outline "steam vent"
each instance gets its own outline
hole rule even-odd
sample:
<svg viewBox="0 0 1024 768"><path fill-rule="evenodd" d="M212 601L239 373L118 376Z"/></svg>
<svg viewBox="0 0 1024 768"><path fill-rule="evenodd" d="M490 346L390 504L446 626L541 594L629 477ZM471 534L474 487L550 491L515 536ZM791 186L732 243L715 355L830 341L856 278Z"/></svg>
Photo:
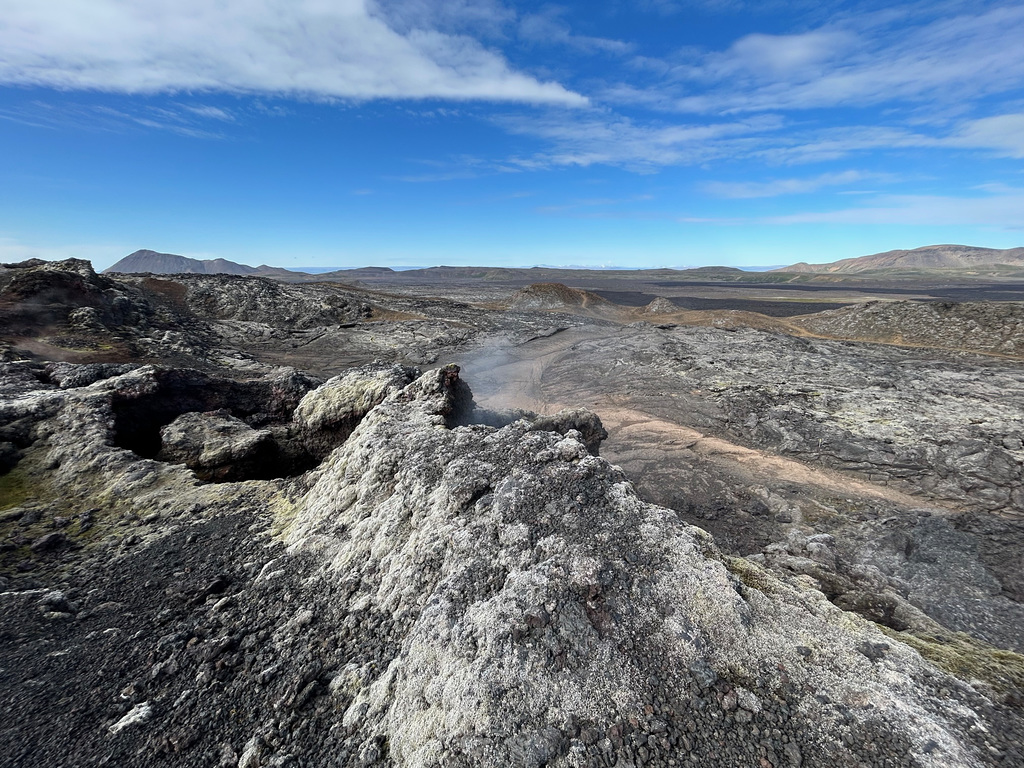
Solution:
<svg viewBox="0 0 1024 768"><path fill-rule="evenodd" d="M1024 0L0 0L0 768L1024 768Z"/></svg>
<svg viewBox="0 0 1024 768"><path fill-rule="evenodd" d="M929 662L924 641L908 645L896 630L834 605L810 578L723 553L704 530L685 523L675 511L642 501L622 470L595 454L605 432L597 415L579 408L546 417L478 408L456 365L421 372L398 365L367 365L323 382L285 369L243 383L185 369L112 364L3 365L3 438L21 458L4 478L5 523L19 526L20 544L1 553L14 575L3 582L2 762L6 765L229 766L963 766L1022 765L1018 666L978 642L941 645L948 658ZM824 562L833 543L823 536L802 541L802 558ZM906 603L892 604L905 624L928 620Z"/></svg>

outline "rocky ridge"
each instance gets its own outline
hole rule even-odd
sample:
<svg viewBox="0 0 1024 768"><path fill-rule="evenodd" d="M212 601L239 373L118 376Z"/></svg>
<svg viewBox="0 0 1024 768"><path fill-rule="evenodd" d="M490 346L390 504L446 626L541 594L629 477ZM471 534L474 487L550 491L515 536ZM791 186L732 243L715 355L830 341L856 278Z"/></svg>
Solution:
<svg viewBox="0 0 1024 768"><path fill-rule="evenodd" d="M0 315L6 323L0 339L0 358L37 358L75 362L149 361L247 373L266 372L279 365L294 365L330 375L379 358L414 364L429 364L482 336L516 342L595 320L558 312L500 311L449 300L392 295L335 283L292 284L257 276L209 275L96 275L87 261L48 262L38 260L0 267Z"/></svg>
<svg viewBox="0 0 1024 768"><path fill-rule="evenodd" d="M3 676L7 706L0 753L22 766L52 764L72 749L84 762L129 765L290 765L497 765L965 765L1015 764L1024 732L1009 689L952 677L876 626L831 604L805 581L721 553L706 533L682 522L673 511L642 502L621 471L589 452L583 433L598 427L584 412L555 419L563 433L546 431L535 421L479 411L455 367L439 368L401 386L405 374L385 366L327 384L291 386L280 415L307 425L359 422L319 467L293 479L201 484L185 466L146 459L118 445L116 403L144 398L158 380L185 376L146 367L123 372L66 366L47 383L33 367L15 363L3 367L4 422L30 422L31 442L15 471L53 472L53 484L3 518L25 534L50 529L32 542L32 563L2 592L4 657L20 674ZM73 522L58 520L69 506L82 510Z"/></svg>
<svg viewBox="0 0 1024 768"><path fill-rule="evenodd" d="M794 325L822 336L878 342L968 350L1024 358L1024 305L1018 302L913 302L905 301L885 302L874 301L790 319Z"/></svg>
<svg viewBox="0 0 1024 768"><path fill-rule="evenodd" d="M559 283L535 283L522 288L511 297L509 304L512 308L530 310L558 310L565 311L566 309L600 311L604 309L615 309L612 304L598 295L588 291L571 288Z"/></svg>

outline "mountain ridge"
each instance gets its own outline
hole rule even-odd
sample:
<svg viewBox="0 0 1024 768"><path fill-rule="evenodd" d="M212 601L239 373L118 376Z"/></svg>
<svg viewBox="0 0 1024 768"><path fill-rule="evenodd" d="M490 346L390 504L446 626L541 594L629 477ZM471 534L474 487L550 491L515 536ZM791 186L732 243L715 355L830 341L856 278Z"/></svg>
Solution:
<svg viewBox="0 0 1024 768"><path fill-rule="evenodd" d="M804 276L852 275L882 271L888 274L899 269L915 276L922 271L963 271L968 277L972 269L1003 270L1008 275L1024 269L1024 247L997 249L954 244L939 244L904 250L894 250L822 263L801 262L787 266L752 273L731 267L715 266L681 269L658 268L627 270L596 270L542 267L440 266L396 271L387 267L368 266L311 273L264 265L254 267L220 258L203 260L145 249L135 251L108 268L103 273L197 274L221 274L270 277L295 282L343 281L400 277L405 280L444 276L453 279L495 280L501 278L520 277L536 283L538 275L545 275L543 282L558 282L560 277L581 272L599 272L608 279L626 272L631 277L677 277L684 274L692 278L749 282L770 282L789 279L819 279Z"/></svg>
<svg viewBox="0 0 1024 768"><path fill-rule="evenodd" d="M851 273L882 269L902 268L923 269L968 269L973 267L1000 264L1015 266L1024 266L1024 247L1005 249L995 249L952 244L939 244L908 250L894 250L824 263L813 264L802 262L778 269L772 272L833 273Z"/></svg>

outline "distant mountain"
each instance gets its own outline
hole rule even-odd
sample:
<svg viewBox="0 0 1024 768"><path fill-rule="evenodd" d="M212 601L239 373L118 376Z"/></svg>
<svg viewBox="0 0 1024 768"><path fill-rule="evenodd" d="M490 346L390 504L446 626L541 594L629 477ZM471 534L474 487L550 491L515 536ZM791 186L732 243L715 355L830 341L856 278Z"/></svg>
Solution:
<svg viewBox="0 0 1024 768"><path fill-rule="evenodd" d="M993 249L959 245L933 245L910 250L897 250L821 264L810 264L803 262L773 271L812 273L852 273L886 269L964 269L999 264L1024 268L1024 248L1002 249Z"/></svg>
<svg viewBox="0 0 1024 768"><path fill-rule="evenodd" d="M265 266L253 267L223 259L199 260L173 254L161 253L145 249L133 252L103 272L108 273L203 274L257 275L271 277L291 276L295 273L279 268Z"/></svg>

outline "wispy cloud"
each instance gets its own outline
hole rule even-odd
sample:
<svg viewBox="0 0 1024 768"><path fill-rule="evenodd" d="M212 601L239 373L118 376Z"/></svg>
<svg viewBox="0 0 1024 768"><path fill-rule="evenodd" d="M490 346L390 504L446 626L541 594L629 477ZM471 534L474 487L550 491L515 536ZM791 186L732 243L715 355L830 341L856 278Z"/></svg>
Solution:
<svg viewBox="0 0 1024 768"><path fill-rule="evenodd" d="M820 128L813 127L774 136L753 152L752 156L777 165L791 165L833 161L853 154L881 151L897 151L918 148L938 148L946 145L946 138L894 126L854 124Z"/></svg>
<svg viewBox="0 0 1024 768"><path fill-rule="evenodd" d="M709 182L703 185L704 191L714 196L735 199L761 198L810 193L829 187L849 185L867 180L893 180L893 176L889 174L868 173L856 170L849 170L840 172L822 174L810 177L777 179L761 182Z"/></svg>
<svg viewBox="0 0 1024 768"><path fill-rule="evenodd" d="M616 166L639 172L651 172L663 167L696 165L717 161L757 161L767 166L796 166L832 162L853 156L928 150L979 151L1014 158L1024 157L1024 112L962 120L950 126L918 126L924 130L882 125L840 125L823 127L813 123L798 123L776 114L753 115L729 121L689 121L673 124L662 121L641 121L612 113L592 111L542 116L500 116L493 119L510 132L534 137L549 147L532 155L513 157L507 162L522 169L539 169L563 166ZM865 181L892 182L898 177L891 173L847 170L760 181L706 183L703 191L716 196L730 198L754 198L806 193Z"/></svg>
<svg viewBox="0 0 1024 768"><path fill-rule="evenodd" d="M85 104L68 101L58 105L42 100L36 100L13 108L0 109L0 118L36 127L47 128L73 128L90 130L122 132L134 127L165 131L192 138L209 139L224 139L223 123L234 122L235 116L223 109L198 105L173 105L167 106L131 105L118 108L104 104Z"/></svg>
<svg viewBox="0 0 1024 768"><path fill-rule="evenodd" d="M863 226L886 225L921 227L975 227L1024 231L1024 220L1020 217L1024 207L1024 188L998 184L978 186L961 195L883 194L868 192L856 204L824 210L804 210L782 215L766 216L727 216L680 214L672 217L678 222L719 226L793 226L826 224L831 225Z"/></svg>
<svg viewBox="0 0 1024 768"><path fill-rule="evenodd" d="M128 93L203 91L288 95L309 98L377 99L382 98L438 98L583 106L588 100L555 82L545 82L511 68L503 56L469 36L414 25L398 32L371 0L337 0L331 3L284 0L102 0L57 0L42 4L33 0L7 0L0 22L0 83ZM415 19L415 3L405 3L408 17Z"/></svg>
<svg viewBox="0 0 1024 768"><path fill-rule="evenodd" d="M967 196L917 195L882 195L866 201L863 205L828 211L799 212L782 216L763 218L756 221L762 223L788 225L797 224L830 224L960 226L993 226L1008 229L1024 230L1021 214L1024 209L1024 189L1006 188L996 194Z"/></svg>
<svg viewBox="0 0 1024 768"><path fill-rule="evenodd" d="M836 160L857 153L917 149L982 150L997 155L1016 158L1024 157L1024 113L1012 113L981 118L961 120L948 127L943 126L937 132L931 126L919 126L922 130L884 126L843 126L799 131L776 136L755 152L755 156L776 164L801 164ZM932 132L924 132L930 127Z"/></svg>
<svg viewBox="0 0 1024 768"><path fill-rule="evenodd" d="M640 171L651 171L661 166L691 164L721 157L735 151L750 151L756 146L758 133L779 127L779 118L764 116L730 122L704 124L644 125L623 117L608 115L587 115L569 119L559 115L544 118L508 117L496 118L510 132L535 136L552 145L552 150L512 160L516 165L526 168L561 166L617 165Z"/></svg>
<svg viewBox="0 0 1024 768"><path fill-rule="evenodd" d="M623 198L597 198L575 199L564 204L556 205L541 206L534 209L539 213L549 214L578 212L587 210L612 208L619 209L623 206L628 206L632 204L647 202L654 199L654 195L646 194L641 194ZM616 214L621 213L617 209ZM588 215L597 215L592 213Z"/></svg>
<svg viewBox="0 0 1024 768"><path fill-rule="evenodd" d="M1024 78L1024 7L1017 4L971 12L962 6L958 14L939 17L925 23L905 16L906 9L851 15L821 27L797 34L749 34L735 41L726 50L705 52L684 51L673 60L640 59L637 66L664 76L648 88L629 83L608 89L605 97L667 110L698 113L750 112L876 105L892 102L914 101L944 104L1017 89Z"/></svg>
<svg viewBox="0 0 1024 768"><path fill-rule="evenodd" d="M228 122L235 122L235 116L230 112L224 109L217 107L205 105L181 105L184 110L202 118L213 119Z"/></svg>
<svg viewBox="0 0 1024 768"><path fill-rule="evenodd" d="M569 24L562 18L564 10L554 7L547 7L540 12L523 16L519 21L518 34L520 39L534 43L565 46L584 53L600 53L627 54L634 46L623 41L601 37L582 35L573 33Z"/></svg>
<svg viewBox="0 0 1024 768"><path fill-rule="evenodd" d="M950 139L950 144L966 147L988 149L1007 156L1017 158L1024 158L1024 113L1000 115L974 120L965 124L956 135Z"/></svg>

